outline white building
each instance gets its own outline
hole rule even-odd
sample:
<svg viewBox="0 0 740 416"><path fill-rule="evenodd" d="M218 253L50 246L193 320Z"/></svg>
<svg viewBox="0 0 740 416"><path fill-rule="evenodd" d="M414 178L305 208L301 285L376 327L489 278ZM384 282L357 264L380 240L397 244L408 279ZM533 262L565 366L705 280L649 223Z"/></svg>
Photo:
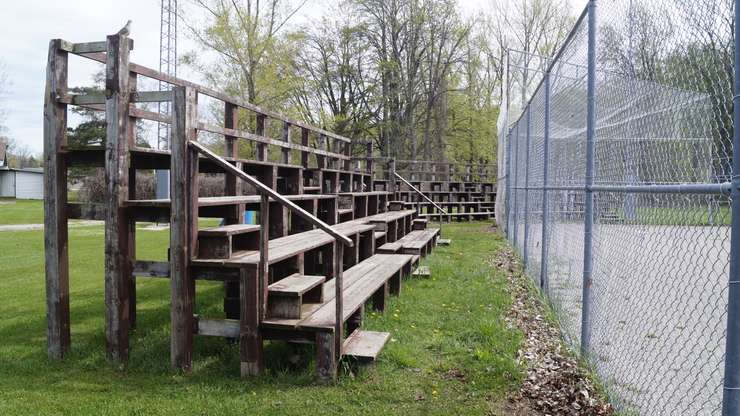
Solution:
<svg viewBox="0 0 740 416"><path fill-rule="evenodd" d="M21 199L43 199L43 169L39 168L33 168L17 169L4 167L0 167L0 197L7 197Z"/></svg>

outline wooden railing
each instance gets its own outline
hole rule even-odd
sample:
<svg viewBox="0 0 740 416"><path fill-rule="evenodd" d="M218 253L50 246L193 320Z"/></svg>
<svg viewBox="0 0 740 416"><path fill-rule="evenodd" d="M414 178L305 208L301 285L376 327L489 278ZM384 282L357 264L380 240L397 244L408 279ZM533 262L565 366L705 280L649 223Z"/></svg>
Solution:
<svg viewBox="0 0 740 416"><path fill-rule="evenodd" d="M402 176L397 172L393 172L396 178L400 179L403 183L416 193L422 197L428 202L430 203L436 208L443 214L446 216L449 214L445 210L426 195L410 183ZM439 217L440 231L441 233L443 219L441 215Z"/></svg>
<svg viewBox="0 0 740 416"><path fill-rule="evenodd" d="M396 162L396 171L400 173L410 181L469 182L491 182L495 181L496 175L496 165L484 162L478 163L456 163L420 160L408 160L398 159Z"/></svg>
<svg viewBox="0 0 740 416"><path fill-rule="evenodd" d="M351 142L348 138L261 107L235 97L183 79L171 76L141 65L130 62L126 59L126 69L119 62L115 69L125 70L129 74L128 85L130 90L128 116L134 120L147 120L168 124L171 117L135 105L135 103L149 103L167 101L167 91L136 91L138 77L144 77L169 84L174 87L187 87L194 91L196 103L200 97L222 101L224 108L223 126L198 120L195 125L200 131L224 136L224 157L239 159L238 138L254 144L254 160L275 162L299 166L364 172L371 171L371 167L361 165L368 162L362 158L353 164ZM72 43L64 40L57 40L57 50L64 54L72 54L105 64L107 60L107 42ZM97 111L105 111L106 96L102 94L75 95L70 93L66 85L63 91L58 91L57 100L61 103L74 105ZM270 122L279 122L278 137L270 137ZM126 37L127 45L122 45L128 50L133 49L133 42ZM271 147L279 151L278 157L269 157ZM300 152L300 161L294 161L291 152ZM137 149L135 141L131 140L130 149ZM294 138L294 131L299 133L300 139Z"/></svg>

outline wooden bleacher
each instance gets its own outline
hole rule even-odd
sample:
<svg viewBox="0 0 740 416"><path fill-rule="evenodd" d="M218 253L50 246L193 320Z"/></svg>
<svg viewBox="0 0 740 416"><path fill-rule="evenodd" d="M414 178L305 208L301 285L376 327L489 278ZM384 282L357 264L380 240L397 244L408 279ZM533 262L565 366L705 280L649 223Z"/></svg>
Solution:
<svg viewBox="0 0 740 416"><path fill-rule="evenodd" d="M48 312L49 357L62 358L70 349L69 272L67 253L67 220L76 218L105 220L106 345L108 358L124 363L129 357L129 331L136 326L136 278L161 277L170 279L171 359L173 368L187 371L192 368L195 336L216 336L238 341L242 376L258 375L265 367L264 340L316 343L317 376L322 383L335 379L341 358L376 359L390 334L362 329L365 305L383 312L390 295L400 295L403 281L433 248L441 232L427 224L442 214L419 193L452 211L446 215L464 218L493 215L494 187L487 173L490 167L444 164L442 171L430 161L407 173L415 191L396 179L395 160L374 157L373 142L350 139L192 83L127 61L131 44L125 34L115 34L103 42L76 44L56 39L50 44L45 105L45 213L45 248ZM67 112L70 105L103 112L110 126L104 145L75 148L66 144ZM107 95L68 95L66 70L70 53L105 65ZM107 196L102 204L67 201L67 170L81 168L105 168ZM157 222L170 224L170 253L166 261L141 260L136 252L136 222ZM221 281L224 287L223 317L202 316L196 309L196 280ZM171 124L172 136L169 150L155 150L136 146L135 125L141 120ZM156 170L170 170L170 199L146 199L136 193L136 172ZM198 115L198 97L224 104L224 119L218 126ZM205 175L218 175L223 181L223 193L217 196L199 196L199 180ZM137 79L168 82L174 91L137 91ZM142 102L169 102L173 113L166 117L136 105ZM199 131L224 139L216 151L197 141ZM218 218L223 225L201 228L199 218ZM257 224L243 224L246 210L259 213ZM366 146L365 157L353 157L352 144ZM270 123L281 127L279 137L270 137ZM249 143L254 153L240 154L241 142Z"/></svg>

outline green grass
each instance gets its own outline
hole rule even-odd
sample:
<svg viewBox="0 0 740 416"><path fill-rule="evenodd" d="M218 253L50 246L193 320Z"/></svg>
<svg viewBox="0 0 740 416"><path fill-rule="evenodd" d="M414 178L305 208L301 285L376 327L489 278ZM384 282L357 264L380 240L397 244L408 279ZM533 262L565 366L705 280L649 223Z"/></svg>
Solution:
<svg viewBox="0 0 740 416"><path fill-rule="evenodd" d="M44 222L43 201L37 200L18 200L10 198L0 198L0 225L17 224L41 224Z"/></svg>
<svg viewBox="0 0 740 416"><path fill-rule="evenodd" d="M259 378L240 379L238 348L216 338L196 337L194 368L190 375L177 374L169 368L168 280L140 279L138 287L138 326L131 337L131 359L125 368L107 362L104 351L103 278L103 228L96 226L70 229L72 351L63 362L50 362L46 355L43 261L43 236L42 231L0 232L0 262L3 266L0 288L0 415L28 414L332 414L355 415L393 414L416 415L500 414L506 395L519 388L523 371L514 360L522 336L515 330L507 329L502 317L511 304L504 273L495 269L487 260L506 243L499 235L488 231L488 222L444 226L445 237L454 240L450 247L438 247L426 261L434 276L428 280L406 280L400 297L392 297L385 314L367 313L366 328L392 332L392 338L376 365L350 370L344 368L336 386L319 386L314 383L313 346L293 347L277 342L266 345L267 372ZM166 254L168 231L137 231L139 258L163 259ZM198 282L198 314L221 317L222 288L218 284ZM287 351L296 350L302 358L297 365L289 363ZM464 374L464 382L447 374Z"/></svg>

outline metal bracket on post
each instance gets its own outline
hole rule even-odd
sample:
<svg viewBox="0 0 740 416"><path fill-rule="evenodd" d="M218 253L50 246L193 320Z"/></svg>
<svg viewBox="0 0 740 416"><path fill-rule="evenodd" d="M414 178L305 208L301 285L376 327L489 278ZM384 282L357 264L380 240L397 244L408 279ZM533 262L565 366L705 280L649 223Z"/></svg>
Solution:
<svg viewBox="0 0 740 416"><path fill-rule="evenodd" d="M581 337L581 352L585 357L589 354L591 331L591 295L593 260L592 254L593 242L593 208L594 202L592 189L594 172L595 140L595 125L596 121L595 106L595 81L596 35L596 0L590 0L588 4L588 57L587 80L587 113L585 186L584 195L585 200L584 219L584 246L583 269L582 306Z"/></svg>

